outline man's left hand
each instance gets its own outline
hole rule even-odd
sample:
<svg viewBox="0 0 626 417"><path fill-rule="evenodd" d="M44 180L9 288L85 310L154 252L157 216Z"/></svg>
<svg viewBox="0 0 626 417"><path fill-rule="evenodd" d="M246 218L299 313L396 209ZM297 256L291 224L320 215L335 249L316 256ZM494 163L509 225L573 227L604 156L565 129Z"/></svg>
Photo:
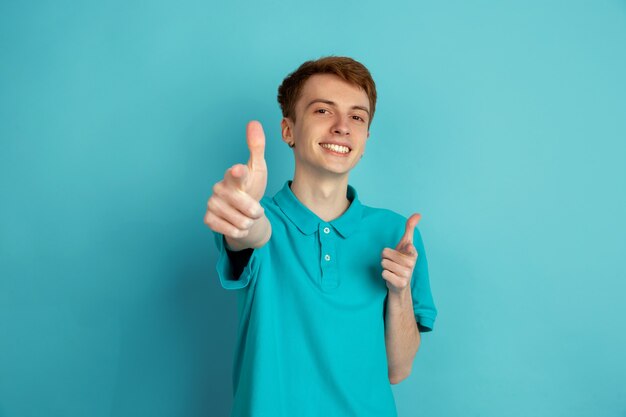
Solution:
<svg viewBox="0 0 626 417"><path fill-rule="evenodd" d="M421 214L413 214L406 222L405 232L395 249L385 248L382 253L382 260L381 264L383 268L382 276L385 280L389 291L400 294L410 290L411 279L418 255L413 243L414 230L421 218Z"/></svg>

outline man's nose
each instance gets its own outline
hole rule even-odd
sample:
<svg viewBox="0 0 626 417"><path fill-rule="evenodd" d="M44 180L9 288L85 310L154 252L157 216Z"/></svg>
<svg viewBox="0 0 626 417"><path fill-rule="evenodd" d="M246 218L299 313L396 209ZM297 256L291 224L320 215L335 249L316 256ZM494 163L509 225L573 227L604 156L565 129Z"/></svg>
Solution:
<svg viewBox="0 0 626 417"><path fill-rule="evenodd" d="M350 133L350 127L348 121L348 116L338 115L332 128L333 132L333 133L341 135L349 135Z"/></svg>

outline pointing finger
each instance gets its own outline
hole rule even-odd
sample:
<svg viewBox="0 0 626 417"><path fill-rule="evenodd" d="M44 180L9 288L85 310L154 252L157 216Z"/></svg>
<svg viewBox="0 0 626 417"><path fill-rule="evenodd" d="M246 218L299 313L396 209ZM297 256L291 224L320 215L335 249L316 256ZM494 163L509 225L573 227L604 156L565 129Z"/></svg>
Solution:
<svg viewBox="0 0 626 417"><path fill-rule="evenodd" d="M232 167L226 171L224 178L225 183L229 186L232 186L240 190L244 191L245 187L245 182L247 178L248 174L248 168L246 165L238 164Z"/></svg>

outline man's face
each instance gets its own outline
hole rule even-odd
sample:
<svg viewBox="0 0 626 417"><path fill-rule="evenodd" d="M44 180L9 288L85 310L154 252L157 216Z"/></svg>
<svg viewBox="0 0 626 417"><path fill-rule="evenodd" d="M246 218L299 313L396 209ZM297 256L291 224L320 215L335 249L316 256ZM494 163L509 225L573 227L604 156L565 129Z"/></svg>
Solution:
<svg viewBox="0 0 626 417"><path fill-rule="evenodd" d="M317 74L310 77L304 85L295 107L296 123L285 117L281 123L283 140L295 144L294 152L296 160L296 169L301 168L306 172L319 175L345 175L358 163L365 149L365 145L369 135L368 127L370 118L368 97L364 90L346 82L332 74Z"/></svg>

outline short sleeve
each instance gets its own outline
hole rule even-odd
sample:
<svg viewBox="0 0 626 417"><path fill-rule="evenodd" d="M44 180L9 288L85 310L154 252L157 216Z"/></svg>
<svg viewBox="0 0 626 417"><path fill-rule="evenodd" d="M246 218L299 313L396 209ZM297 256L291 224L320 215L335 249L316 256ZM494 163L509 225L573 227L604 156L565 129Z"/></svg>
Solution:
<svg viewBox="0 0 626 417"><path fill-rule="evenodd" d="M226 244L224 235L219 233L213 232L218 252L218 259L216 264L216 268L222 287L228 290L235 290L244 288L249 285L252 280L257 276L259 271L260 261L264 248L254 249L249 259L247 264L239 276L235 278L233 266L227 252Z"/></svg>
<svg viewBox="0 0 626 417"><path fill-rule="evenodd" d="M437 314L430 286L429 278L428 263L422 238L418 228L415 228L414 235L414 245L417 251L418 255L417 263L414 269L411 284L414 313L420 332L428 332L433 330L434 324Z"/></svg>

